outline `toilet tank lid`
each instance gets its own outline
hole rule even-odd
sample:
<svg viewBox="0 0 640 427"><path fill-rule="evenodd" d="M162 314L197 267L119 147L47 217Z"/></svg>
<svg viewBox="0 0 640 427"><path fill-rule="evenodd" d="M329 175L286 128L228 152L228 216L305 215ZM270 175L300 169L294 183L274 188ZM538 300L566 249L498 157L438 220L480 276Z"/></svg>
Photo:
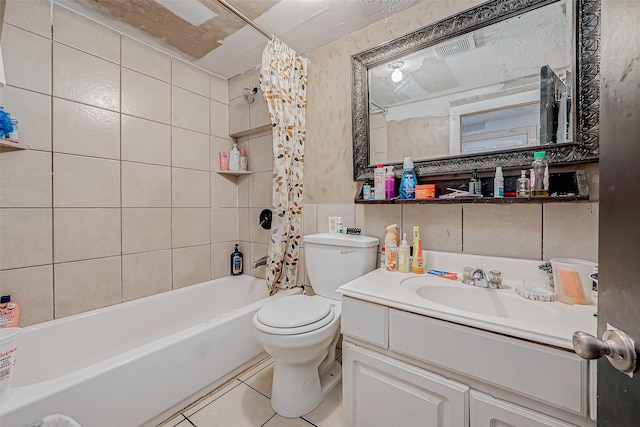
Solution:
<svg viewBox="0 0 640 427"><path fill-rule="evenodd" d="M379 242L378 238L360 235L341 234L331 233L317 233L319 234L304 235L303 239L305 243L313 243L329 245L352 247L370 247L377 246Z"/></svg>

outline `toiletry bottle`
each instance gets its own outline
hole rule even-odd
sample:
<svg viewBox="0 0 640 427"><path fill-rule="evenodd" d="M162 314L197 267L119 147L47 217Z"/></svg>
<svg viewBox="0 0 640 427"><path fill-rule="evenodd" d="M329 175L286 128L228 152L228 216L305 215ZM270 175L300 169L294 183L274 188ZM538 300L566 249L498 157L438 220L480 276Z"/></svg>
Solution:
<svg viewBox="0 0 640 427"><path fill-rule="evenodd" d="M393 171L393 167L391 166L386 168L385 185L385 200L392 200L395 196L395 177Z"/></svg>
<svg viewBox="0 0 640 427"><path fill-rule="evenodd" d="M243 274L243 254L239 250L239 245L235 243L235 249L232 253L230 259L230 274L234 276Z"/></svg>
<svg viewBox="0 0 640 427"><path fill-rule="evenodd" d="M546 154L544 151L534 152L534 160L532 164L533 169L531 195L534 196L548 196L548 163L546 159Z"/></svg>
<svg viewBox="0 0 640 427"><path fill-rule="evenodd" d="M336 222L336 229L338 234L343 234L343 222L342 217L338 216Z"/></svg>
<svg viewBox="0 0 640 427"><path fill-rule="evenodd" d="M397 271L397 263L398 249L396 244L393 243L388 246L385 249L386 258L385 263L385 267L387 271Z"/></svg>
<svg viewBox="0 0 640 427"><path fill-rule="evenodd" d="M401 244L398 249L397 261L398 267L398 271L401 272L406 273L410 272L410 265L409 261L410 253L410 248L407 242L406 238L406 234L407 233L403 234L403 239Z"/></svg>
<svg viewBox="0 0 640 427"><path fill-rule="evenodd" d="M374 200L385 200L385 172L383 164L378 164L374 172Z"/></svg>
<svg viewBox="0 0 640 427"><path fill-rule="evenodd" d="M406 199L410 200L415 199L415 189L417 182L413 168L413 162L411 157L404 157L403 172L400 184L399 193L400 199Z"/></svg>
<svg viewBox="0 0 640 427"><path fill-rule="evenodd" d="M472 179L470 180L469 187L469 195L481 195L481 183L479 179L478 180L478 175L477 170L474 169L473 173L472 174Z"/></svg>
<svg viewBox="0 0 640 427"><path fill-rule="evenodd" d="M517 181L517 196L520 197L529 197L530 193L529 180L526 176L526 170L521 170L521 175L519 179Z"/></svg>
<svg viewBox="0 0 640 427"><path fill-rule="evenodd" d="M240 153L237 147L237 144L234 143L229 155L229 171L239 171L239 159Z"/></svg>
<svg viewBox="0 0 640 427"><path fill-rule="evenodd" d="M243 147L240 151L239 160L239 170L242 171L247 171L248 169L248 162L247 155L244 148Z"/></svg>
<svg viewBox="0 0 640 427"><path fill-rule="evenodd" d="M11 327L18 327L19 320L20 314L20 309L18 304L11 302L10 295L5 295L0 298L0 328Z"/></svg>
<svg viewBox="0 0 640 427"><path fill-rule="evenodd" d="M220 159L220 171L228 171L229 169L229 160L228 153L224 151L220 151L219 153Z"/></svg>
<svg viewBox="0 0 640 427"><path fill-rule="evenodd" d="M372 199L371 194L371 186L369 182L368 181L364 181L366 182L363 185L363 200L368 200Z"/></svg>
<svg viewBox="0 0 640 427"><path fill-rule="evenodd" d="M424 274L424 269L422 263L422 246L420 233L419 226L413 226L413 259L411 267L411 272L419 274Z"/></svg>
<svg viewBox="0 0 640 427"><path fill-rule="evenodd" d="M499 198L505 197L504 196L504 179L502 171L502 169L499 165L497 168L496 166L496 171L494 179L494 197Z"/></svg>

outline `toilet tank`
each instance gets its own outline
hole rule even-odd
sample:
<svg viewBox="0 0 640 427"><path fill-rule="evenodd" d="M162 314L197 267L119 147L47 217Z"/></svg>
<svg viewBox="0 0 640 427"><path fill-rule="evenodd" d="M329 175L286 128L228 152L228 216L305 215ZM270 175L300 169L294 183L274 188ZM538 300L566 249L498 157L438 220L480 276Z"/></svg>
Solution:
<svg viewBox="0 0 640 427"><path fill-rule="evenodd" d="M377 250L379 239L367 236L329 233L320 233L304 236L304 255L306 270L314 293L331 299L340 300L342 296L335 291L344 284L374 270L377 263Z"/></svg>

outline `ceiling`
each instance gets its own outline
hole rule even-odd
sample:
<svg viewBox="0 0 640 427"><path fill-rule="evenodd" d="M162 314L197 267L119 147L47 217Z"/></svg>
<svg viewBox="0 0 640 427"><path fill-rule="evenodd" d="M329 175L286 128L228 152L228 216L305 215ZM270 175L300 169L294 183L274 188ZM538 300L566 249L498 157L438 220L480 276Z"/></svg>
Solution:
<svg viewBox="0 0 640 427"><path fill-rule="evenodd" d="M262 52L267 42L266 37L224 8L215 0L52 0L57 4L64 6L104 24L118 31L225 78L231 78L260 64ZM299 53L304 54L416 4L419 0L226 0L233 6L269 33L274 35Z"/></svg>

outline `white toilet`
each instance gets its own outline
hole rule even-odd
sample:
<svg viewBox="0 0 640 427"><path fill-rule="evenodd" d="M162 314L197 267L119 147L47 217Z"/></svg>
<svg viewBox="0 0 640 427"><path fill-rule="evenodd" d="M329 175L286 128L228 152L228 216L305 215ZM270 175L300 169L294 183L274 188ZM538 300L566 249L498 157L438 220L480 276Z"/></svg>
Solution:
<svg viewBox="0 0 640 427"><path fill-rule="evenodd" d="M342 285L371 271L376 268L378 238L356 235L322 233L303 236L305 264L310 282L316 296L294 295L275 299L262 307L255 315L253 319L259 341L274 360L274 366L271 405L278 414L285 417L299 417L313 410L341 379L341 365L335 361L335 347L340 334L341 295L335 291Z"/></svg>

